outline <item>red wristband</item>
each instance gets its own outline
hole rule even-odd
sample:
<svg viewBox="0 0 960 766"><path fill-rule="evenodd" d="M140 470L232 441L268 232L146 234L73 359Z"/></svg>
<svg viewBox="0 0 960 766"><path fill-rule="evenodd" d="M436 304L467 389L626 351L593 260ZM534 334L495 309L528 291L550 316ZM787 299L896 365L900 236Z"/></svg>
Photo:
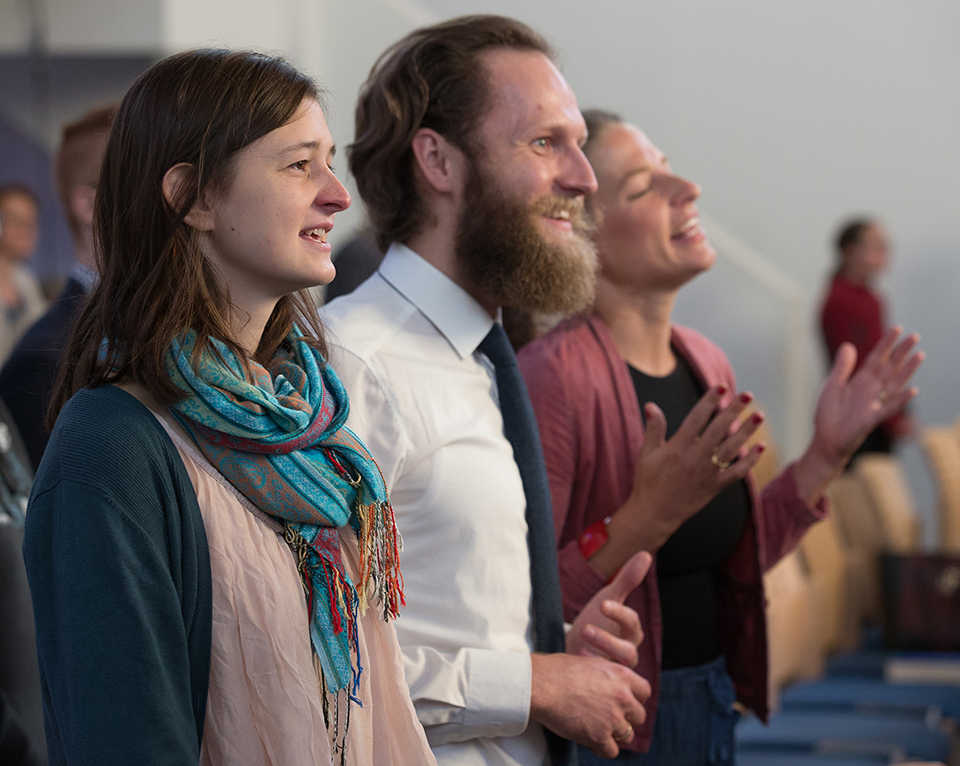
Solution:
<svg viewBox="0 0 960 766"><path fill-rule="evenodd" d="M578 541L578 546L584 558L589 559L607 543L608 539L607 526L611 520L610 516L596 522L585 529Z"/></svg>

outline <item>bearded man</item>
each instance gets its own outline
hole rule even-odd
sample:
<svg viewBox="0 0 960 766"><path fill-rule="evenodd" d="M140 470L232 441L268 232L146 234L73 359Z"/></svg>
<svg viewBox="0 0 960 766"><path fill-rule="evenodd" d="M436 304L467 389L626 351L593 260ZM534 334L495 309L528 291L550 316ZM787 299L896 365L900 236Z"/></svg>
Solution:
<svg viewBox="0 0 960 766"><path fill-rule="evenodd" d="M526 26L502 17L473 15L416 31L389 49L376 64L360 94L350 164L385 256L378 272L348 296L331 302L325 314L333 338L332 359L351 398L350 426L366 441L384 473L404 542L402 558L407 606L396 625L411 695L439 763L520 766L576 763L575 740L610 758L643 720L649 684L629 669L642 635L636 613L621 605L625 593L644 576L650 557L639 553L585 610L564 640L549 489L529 400L498 319L502 306L549 313L573 313L586 307L592 296L596 261L584 217L584 197L596 189L596 178L581 149L587 132L574 95L554 64L547 42Z"/></svg>

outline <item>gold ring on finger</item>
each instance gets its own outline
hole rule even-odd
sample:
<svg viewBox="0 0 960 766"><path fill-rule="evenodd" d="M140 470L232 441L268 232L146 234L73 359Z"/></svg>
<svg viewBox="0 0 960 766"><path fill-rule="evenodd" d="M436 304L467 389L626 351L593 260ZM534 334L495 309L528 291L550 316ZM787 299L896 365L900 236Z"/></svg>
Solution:
<svg viewBox="0 0 960 766"><path fill-rule="evenodd" d="M721 470L727 469L730 465L732 461L723 461L719 459L717 452L712 452L710 459L714 466Z"/></svg>
<svg viewBox="0 0 960 766"><path fill-rule="evenodd" d="M634 730L632 726L628 724L627 728L624 732L618 733L614 732L612 735L615 741L622 743L627 741L633 736Z"/></svg>

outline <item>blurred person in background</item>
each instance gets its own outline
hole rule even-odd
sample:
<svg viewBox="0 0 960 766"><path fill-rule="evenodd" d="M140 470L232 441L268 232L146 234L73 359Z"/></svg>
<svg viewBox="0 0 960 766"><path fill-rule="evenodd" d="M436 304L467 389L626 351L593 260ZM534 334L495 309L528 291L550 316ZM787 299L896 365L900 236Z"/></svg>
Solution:
<svg viewBox="0 0 960 766"><path fill-rule="evenodd" d="M21 549L24 537L24 516L32 481L26 449L18 433L14 421L0 396L0 616L0 762L4 766L42 766L46 761L40 678L37 663L34 623L29 591Z"/></svg>
<svg viewBox="0 0 960 766"><path fill-rule="evenodd" d="M889 265L890 249L888 236L882 224L871 218L864 217L849 220L840 227L835 242L839 266L834 274L821 310L821 326L828 357L833 362L843 342L851 343L858 350L857 369L869 352L880 340L887 325L886 311L883 299L877 289L877 282ZM891 452L897 439L911 436L914 430L912 420L906 412L901 410L877 426L867 437L856 453Z"/></svg>
<svg viewBox="0 0 960 766"><path fill-rule="evenodd" d="M647 634L635 670L652 682L647 720L615 763L691 766L734 763L735 700L765 719L768 711L767 642L762 574L798 543L805 530L827 512L824 492L868 432L917 393L906 384L922 358L915 334L897 343L898 331L888 332L854 375L856 351L845 343L815 407L813 439L803 455L759 492L749 474L764 445L746 443L764 417L758 412L742 418L753 396L737 392L732 368L721 350L699 333L671 322L676 296L685 284L712 266L716 256L699 221L696 203L701 187L675 174L664 156L639 129L608 112L584 112L589 131L585 151L597 175L598 189L587 201L597 223L593 236L600 264L593 312L565 321L553 331L522 348L518 356L536 410L553 500L566 619L571 620L626 560L640 550L655 554L655 564L645 581L624 602L638 611ZM602 762L591 753L581 753L581 765Z"/></svg>
<svg viewBox="0 0 960 766"><path fill-rule="evenodd" d="M0 365L6 360L18 340L30 326L44 311L45 303L37 280L24 266L24 261L32 255L37 245L40 208L38 198L28 187L12 184L0 187Z"/></svg>
<svg viewBox="0 0 960 766"><path fill-rule="evenodd" d="M75 316L96 279L94 252L93 215L96 184L116 104L92 109L75 121L64 126L55 164L58 193L72 233L76 263L60 295L43 316L27 330L0 371L0 394L6 402L16 422L34 468L38 466L49 436L44 421L56 378L59 361Z"/></svg>

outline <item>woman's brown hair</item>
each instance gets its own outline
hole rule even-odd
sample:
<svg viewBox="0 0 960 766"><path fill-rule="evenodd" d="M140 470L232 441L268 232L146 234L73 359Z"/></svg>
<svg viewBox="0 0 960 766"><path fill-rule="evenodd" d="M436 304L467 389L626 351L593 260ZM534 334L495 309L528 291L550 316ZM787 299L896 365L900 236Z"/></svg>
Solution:
<svg viewBox="0 0 960 766"><path fill-rule="evenodd" d="M864 217L847 220L839 229L835 237L835 244L838 255L843 259L848 249L855 245L859 244L861 239L866 231L876 225L876 221L870 218Z"/></svg>
<svg viewBox="0 0 960 766"><path fill-rule="evenodd" d="M488 77L479 57L485 51L501 48L535 51L554 58L547 42L529 27L513 19L492 15L476 15L457 18L412 32L384 52L376 62L361 90L356 110L355 141L348 149L349 165L377 235L378 245L384 252L392 241L404 242L420 230L427 214L414 181L412 139L422 126L433 129L467 154L472 154L474 133L489 99Z"/></svg>
<svg viewBox="0 0 960 766"><path fill-rule="evenodd" d="M599 109L588 109L582 111L588 133L587 139L582 148L585 154L589 155L589 153L601 136L612 126L625 123L623 118L618 114L611 111Z"/></svg>
<svg viewBox="0 0 960 766"><path fill-rule="evenodd" d="M183 396L170 381L164 360L172 341L191 328L198 336L197 354L202 353L211 337L221 341L243 361L248 355L232 338L231 300L212 266L201 253L196 233L183 220L202 193L223 191L232 179L232 161L237 151L290 121L306 98L320 99L316 83L281 59L256 53L221 50L195 50L166 58L142 74L126 94L116 114L105 153L96 195L94 226L99 280L77 319L63 359L47 420L51 426L64 403L81 387L133 381L142 385L163 405ZM282 297L267 323L254 359L262 363L272 357L295 322L325 351L316 305L307 292ZM187 163L195 170L190 182L182 185L174 205L167 203L161 189L164 174L177 163Z"/></svg>

